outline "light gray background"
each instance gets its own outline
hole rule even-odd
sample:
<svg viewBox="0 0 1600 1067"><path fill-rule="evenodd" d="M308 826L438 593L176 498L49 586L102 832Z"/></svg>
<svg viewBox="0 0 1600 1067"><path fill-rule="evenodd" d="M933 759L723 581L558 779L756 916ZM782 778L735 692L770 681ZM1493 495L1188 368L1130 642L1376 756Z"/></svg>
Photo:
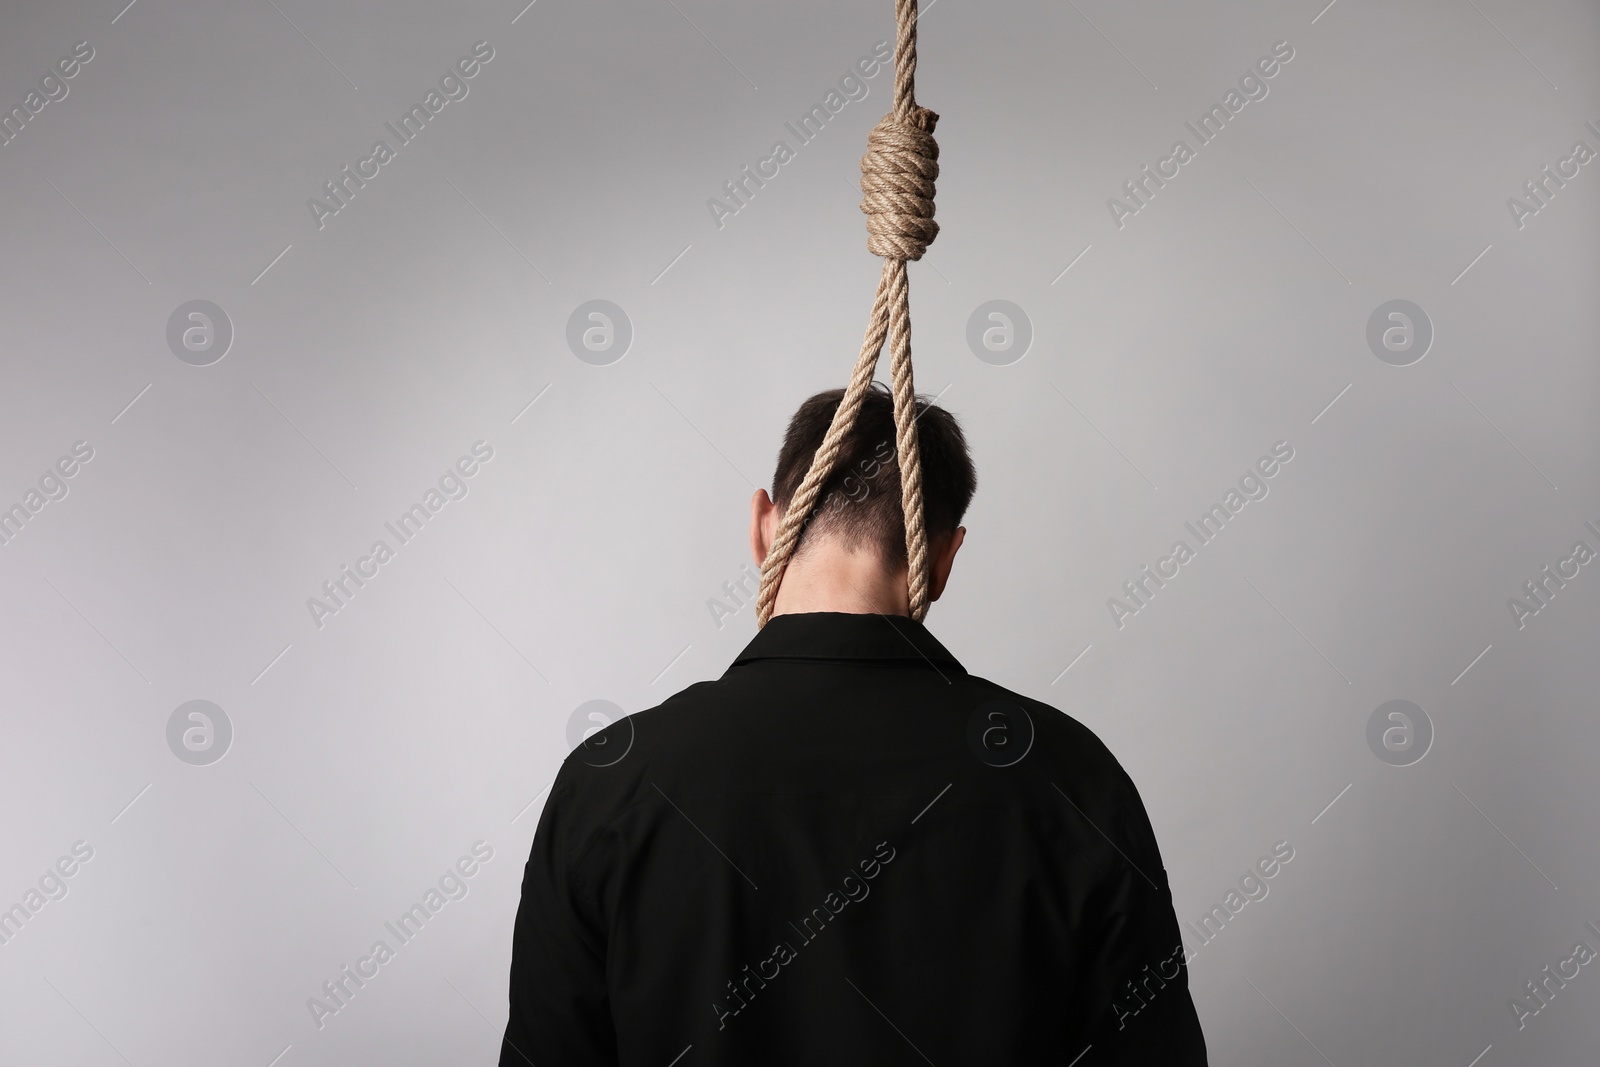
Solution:
<svg viewBox="0 0 1600 1067"><path fill-rule="evenodd" d="M79 839L95 854L0 952L0 1058L7 1064L487 1063L497 1055L520 871L575 708L597 698L635 712L723 669L755 631L751 607L717 627L706 604L745 564L748 496L767 482L785 418L806 394L845 383L876 280L854 186L867 131L889 105L886 71L720 230L705 202L775 140L893 28L890 0L781 5L688 0L316 4L303 0L10 3L0 17L0 106L12 107L81 39L96 56L0 155L1 504L12 505L79 439L95 456L0 554L4 739L0 747L0 905L15 902ZM1589 1056L1600 1033L1590 966L1519 1032L1507 1002L1600 922L1594 779L1600 567L1589 565L1519 630L1506 601L1600 522L1595 413L1600 163L1588 165L1519 230L1505 202L1600 123L1600 10L1585 2L1021 3L938 0L922 21L919 100L941 114L940 238L911 272L918 383L964 419L982 478L955 578L927 622L969 669L1054 704L1096 730L1138 782L1160 838L1180 921L1195 923L1278 840L1296 856L1190 965L1195 999L1216 1064L1563 1064ZM1270 487L1120 630L1105 604L1279 439L1296 451ZM1120 230L1105 203L1281 39L1295 50L1270 87ZM495 450L469 488L319 630L305 605L479 439ZM495 858L320 1031L305 1003L480 838ZM306 204L481 39L495 51L469 88L319 231ZM1397 297L1420 304L1436 330L1424 360L1394 368L1367 348L1367 316ZM167 317L192 298L219 303L236 331L225 359L195 368L167 348ZM636 335L623 360L594 367L566 347L567 316L591 298L625 308ZM1372 710L1400 697L1424 708L1436 737L1421 763L1387 766L1365 741ZM1035 335L1025 359L995 367L966 347L967 316L993 298L1024 307ZM193 698L222 706L235 733L222 761L193 767L167 748L167 718Z"/></svg>

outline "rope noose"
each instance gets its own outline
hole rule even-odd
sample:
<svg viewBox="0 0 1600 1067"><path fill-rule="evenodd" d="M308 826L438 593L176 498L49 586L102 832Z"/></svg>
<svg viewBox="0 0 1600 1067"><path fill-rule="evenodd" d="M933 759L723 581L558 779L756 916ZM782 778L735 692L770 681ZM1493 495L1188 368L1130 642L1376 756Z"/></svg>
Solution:
<svg viewBox="0 0 1600 1067"><path fill-rule="evenodd" d="M932 134L939 116L914 102L917 0L895 0L897 30L893 108L871 131L861 164L862 210L867 215L868 251L885 259L861 350L848 387L806 475L786 507L763 565L757 610L759 628L770 619L781 580L822 487L834 469L840 447L871 384L885 339L890 349L892 392L905 525L910 615L919 622L927 612L929 572L911 357L911 330L906 262L919 259L940 229L933 218L938 146Z"/></svg>

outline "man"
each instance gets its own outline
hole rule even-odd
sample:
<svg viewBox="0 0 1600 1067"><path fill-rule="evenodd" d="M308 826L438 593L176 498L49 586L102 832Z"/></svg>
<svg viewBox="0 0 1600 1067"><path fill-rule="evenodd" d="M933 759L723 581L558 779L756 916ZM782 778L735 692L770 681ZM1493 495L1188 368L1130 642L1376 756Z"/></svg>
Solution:
<svg viewBox="0 0 1600 1067"><path fill-rule="evenodd" d="M538 823L516 922L502 1067L779 1067L783 1065L1204 1065L1207 1060L1164 866L1138 792L1115 758L1087 728L1062 712L972 675L909 613L903 521L891 395L877 386L868 394L779 589L772 617L722 675L597 732L564 761ZM966 532L960 524L977 484L962 430L949 412L917 401L932 600L942 595ZM774 478L775 502L759 489L752 500L751 551L758 565L842 398L838 389L806 400L789 424Z"/></svg>

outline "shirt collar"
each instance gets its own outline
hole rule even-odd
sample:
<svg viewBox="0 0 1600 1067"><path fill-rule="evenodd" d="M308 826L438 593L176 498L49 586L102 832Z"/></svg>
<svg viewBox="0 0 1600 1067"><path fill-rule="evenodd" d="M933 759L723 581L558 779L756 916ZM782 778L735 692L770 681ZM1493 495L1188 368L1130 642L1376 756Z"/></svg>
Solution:
<svg viewBox="0 0 1600 1067"><path fill-rule="evenodd" d="M965 672L964 666L920 623L906 616L871 613L810 612L775 615L755 636L732 663L736 666L762 659L870 660L917 661Z"/></svg>

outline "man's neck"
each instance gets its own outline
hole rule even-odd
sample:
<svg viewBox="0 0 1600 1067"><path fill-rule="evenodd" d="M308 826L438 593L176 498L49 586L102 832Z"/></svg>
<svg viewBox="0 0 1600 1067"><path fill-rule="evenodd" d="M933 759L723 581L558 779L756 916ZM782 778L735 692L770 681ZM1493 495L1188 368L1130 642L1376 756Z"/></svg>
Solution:
<svg viewBox="0 0 1600 1067"><path fill-rule="evenodd" d="M774 605L773 615L813 612L868 613L910 616L906 570L889 571L879 556L871 550L853 551L824 541L809 547L804 555L792 558L785 570Z"/></svg>

